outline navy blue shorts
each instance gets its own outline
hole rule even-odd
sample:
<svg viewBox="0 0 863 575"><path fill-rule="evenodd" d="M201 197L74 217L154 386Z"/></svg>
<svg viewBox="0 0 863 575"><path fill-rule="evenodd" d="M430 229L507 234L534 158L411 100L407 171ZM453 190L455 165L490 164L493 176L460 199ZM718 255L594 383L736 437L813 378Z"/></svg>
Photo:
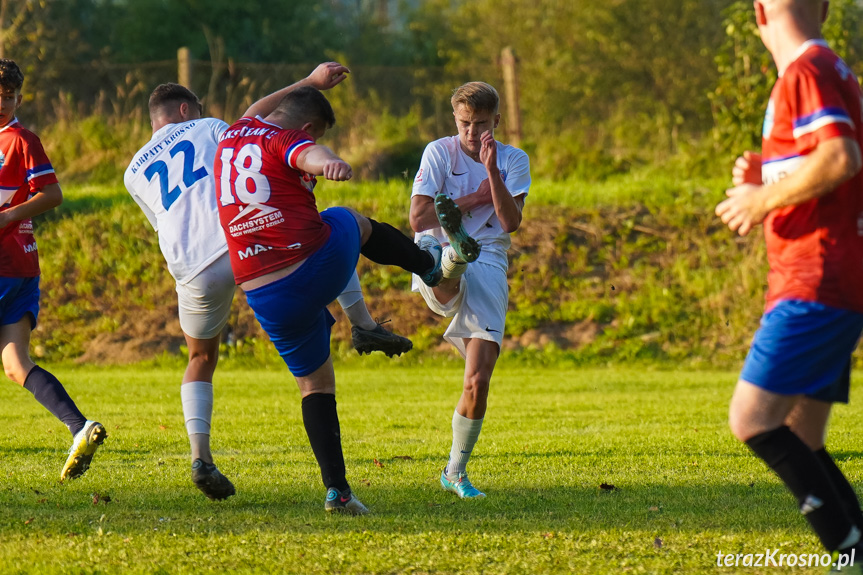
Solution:
<svg viewBox="0 0 863 575"><path fill-rule="evenodd" d="M247 300L256 317L295 377L307 376L322 366L330 356L330 332L335 320L326 307L340 295L356 269L360 250L360 230L354 216L344 208L330 208L321 213L322 220L330 225L331 233L327 242L290 275L262 287L246 292Z"/></svg>
<svg viewBox="0 0 863 575"><path fill-rule="evenodd" d="M829 307L819 303L796 301L781 301L762 318L760 327L755 335L740 378L765 390L782 395L803 395L826 402L847 402L852 353L863 330L863 314L847 310Z"/></svg>
<svg viewBox="0 0 863 575"><path fill-rule="evenodd" d="M16 278L0 277L0 325L10 325L18 323L26 314L30 313L31 329L36 327L39 310L40 291L39 286L40 278Z"/></svg>

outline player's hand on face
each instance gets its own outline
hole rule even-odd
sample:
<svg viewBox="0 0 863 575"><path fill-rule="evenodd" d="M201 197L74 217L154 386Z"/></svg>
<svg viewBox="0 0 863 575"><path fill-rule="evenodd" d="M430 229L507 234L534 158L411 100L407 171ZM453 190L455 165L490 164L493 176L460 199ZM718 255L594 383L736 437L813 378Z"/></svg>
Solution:
<svg viewBox="0 0 863 575"><path fill-rule="evenodd" d="M762 185L762 156L756 152L745 151L742 156L738 157L732 170L732 181L735 186L739 186L745 183L757 185Z"/></svg>
<svg viewBox="0 0 863 575"><path fill-rule="evenodd" d="M323 175L327 180L340 181L345 181L351 179L352 175L352 168L348 163L339 159L337 160L330 160L325 163L323 167Z"/></svg>
<svg viewBox="0 0 863 575"><path fill-rule="evenodd" d="M737 231L740 236L745 236L757 225L762 223L768 212L764 204L762 196L762 186L745 183L730 189L726 190L727 199L716 206L715 213L728 226L731 231Z"/></svg>
<svg viewBox="0 0 863 575"><path fill-rule="evenodd" d="M480 160L486 168L488 170L497 169L497 147L491 131L485 131L481 136Z"/></svg>
<svg viewBox="0 0 863 575"><path fill-rule="evenodd" d="M318 65L312 73L308 76L309 84L319 90L327 90L341 83L347 76L351 72L348 68L337 62L327 62Z"/></svg>

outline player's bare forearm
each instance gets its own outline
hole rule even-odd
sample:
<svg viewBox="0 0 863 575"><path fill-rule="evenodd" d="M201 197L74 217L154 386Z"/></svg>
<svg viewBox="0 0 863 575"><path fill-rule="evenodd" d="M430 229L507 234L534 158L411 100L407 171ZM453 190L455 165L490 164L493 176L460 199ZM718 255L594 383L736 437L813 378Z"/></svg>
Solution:
<svg viewBox="0 0 863 575"><path fill-rule="evenodd" d="M345 79L351 70L337 62L327 62L317 66L314 71L305 78L295 83L285 87L262 98L250 106L244 114L244 117L253 117L258 116L265 117L272 113L285 95L303 86L310 86L323 91L333 87Z"/></svg>
<svg viewBox="0 0 863 575"><path fill-rule="evenodd" d="M418 233L424 231L440 226L434 209L433 198L426 196L417 195L412 197L409 216L409 222L413 231Z"/></svg>
<svg viewBox="0 0 863 575"><path fill-rule="evenodd" d="M489 175L488 179L491 190L491 197L497 217L501 224L502 229L507 233L514 233L518 228L522 220L522 215L520 202L515 199L511 194L502 179L499 170L495 167Z"/></svg>
<svg viewBox="0 0 863 575"><path fill-rule="evenodd" d="M744 182L726 191L728 198L716 206L715 214L733 231L737 231L741 235L746 235L755 226L761 223L773 209L799 204L822 196L833 191L841 184L859 172L863 164L859 147L855 141L847 138L833 138L818 145L814 151L809 154L799 168L787 177L764 186Z"/></svg>
<svg viewBox="0 0 863 575"><path fill-rule="evenodd" d="M767 196L766 200L768 210L799 204L824 195L833 191L840 185L858 173L863 167L860 148L855 140L844 137L837 137L821 142L806 158L800 168L785 178L765 186Z"/></svg>
<svg viewBox="0 0 863 575"><path fill-rule="evenodd" d="M4 227L10 223L27 219L34 217L50 210L60 205L63 199L62 192L59 184L49 184L40 190L29 199L21 204L6 210L0 213L0 228Z"/></svg>
<svg viewBox="0 0 863 575"><path fill-rule="evenodd" d="M317 176L323 176L327 179L340 181L349 180L352 176L352 170L349 164L339 157L327 147L322 145L317 144L303 150L298 156L296 162L296 166L301 170L309 174Z"/></svg>
<svg viewBox="0 0 863 575"><path fill-rule="evenodd" d="M487 180L490 190L490 196L497 216L503 230L507 233L511 233L517 230L521 222L522 215L520 207L513 198L502 179L497 162L497 144L491 131L486 131L481 136L481 142L480 159L485 167L488 174Z"/></svg>

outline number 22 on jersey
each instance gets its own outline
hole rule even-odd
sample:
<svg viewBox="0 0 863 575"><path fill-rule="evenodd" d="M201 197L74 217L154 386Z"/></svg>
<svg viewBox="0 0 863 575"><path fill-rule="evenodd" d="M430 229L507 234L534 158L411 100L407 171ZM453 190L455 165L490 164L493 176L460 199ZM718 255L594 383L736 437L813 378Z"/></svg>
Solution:
<svg viewBox="0 0 863 575"><path fill-rule="evenodd" d="M182 153L183 157L182 180L184 186L187 190L199 180L209 175L205 166L194 169L195 153L195 148L192 142L184 140L179 142L168 151L172 159ZM163 208L168 211L172 205L182 193L179 184L169 191L169 185L170 179L168 166L165 161L159 160L152 163L145 172L148 181L152 181L153 177L158 175Z"/></svg>

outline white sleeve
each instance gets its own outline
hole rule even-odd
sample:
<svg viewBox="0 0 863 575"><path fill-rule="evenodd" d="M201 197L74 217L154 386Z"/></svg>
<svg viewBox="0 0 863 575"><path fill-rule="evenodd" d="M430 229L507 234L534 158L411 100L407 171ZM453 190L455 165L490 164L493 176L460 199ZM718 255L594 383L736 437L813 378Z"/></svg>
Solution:
<svg viewBox="0 0 863 575"><path fill-rule="evenodd" d="M132 180L127 173L124 179L124 183L127 190L130 195L135 201L141 209L154 230L158 232L158 227L155 214L137 194L134 190Z"/></svg>
<svg viewBox="0 0 863 575"><path fill-rule="evenodd" d="M507 167L507 175L505 185L512 196L515 197L522 195L527 196L531 184L531 180L529 162L529 158L525 152L518 149L510 156Z"/></svg>
<svg viewBox="0 0 863 575"><path fill-rule="evenodd" d="M212 118L210 123L214 136L216 142L218 142L222 134L230 127L227 123L223 121L218 119Z"/></svg>
<svg viewBox="0 0 863 575"><path fill-rule="evenodd" d="M412 197L419 195L434 197L443 190L444 183L449 169L449 158L445 148L435 142L431 142L425 149L422 158L419 170L416 175L413 185L412 193Z"/></svg>

